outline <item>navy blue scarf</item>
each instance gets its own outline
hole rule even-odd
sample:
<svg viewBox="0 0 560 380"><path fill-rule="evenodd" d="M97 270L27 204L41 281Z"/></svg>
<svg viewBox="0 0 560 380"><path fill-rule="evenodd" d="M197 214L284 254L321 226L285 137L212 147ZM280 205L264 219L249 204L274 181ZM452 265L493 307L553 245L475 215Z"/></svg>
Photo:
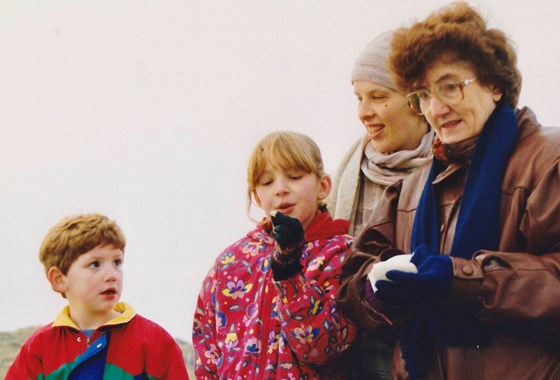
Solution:
<svg viewBox="0 0 560 380"><path fill-rule="evenodd" d="M450 256L471 259L475 252L482 249L497 250L499 242L501 186L507 162L515 144L518 128L516 115L512 107L500 102L486 122L477 141L465 185ZM400 332L401 346L407 369L414 379L424 373L428 358L420 358L419 354L431 352L430 346L433 342L434 335L438 336L443 343L455 346L465 346L485 344L489 340L487 328L465 310L451 310L447 308L420 314L404 325ZM440 232L438 220L438 204L433 181L445 167L445 163L434 158L429 175L416 211L411 238L412 251L421 244L429 246L433 252L439 252L440 242Z"/></svg>

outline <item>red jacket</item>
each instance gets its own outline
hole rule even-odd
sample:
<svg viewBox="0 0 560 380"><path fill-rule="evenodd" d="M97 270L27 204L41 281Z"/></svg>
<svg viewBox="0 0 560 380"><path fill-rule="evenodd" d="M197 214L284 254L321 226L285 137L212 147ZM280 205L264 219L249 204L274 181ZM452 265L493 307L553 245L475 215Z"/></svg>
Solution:
<svg viewBox="0 0 560 380"><path fill-rule="evenodd" d="M340 268L352 241L351 237L344 233L349 229L346 221L333 221L328 214L318 213L313 222L306 230L307 244L300 260L303 270L290 279L274 282L270 265L270 255L277 248L266 224L260 224L243 238L229 247L218 257L203 283L194 317L193 340L196 358L195 371L198 379L327 379L332 376L321 372L346 350L355 335L355 327L341 315L335 301L339 285Z"/></svg>
<svg viewBox="0 0 560 380"><path fill-rule="evenodd" d="M134 376L148 376L152 379L189 379L182 352L175 340L159 325L135 313L131 306L120 302L114 309L122 311L122 315L100 327L89 338L73 323L68 314L68 306L63 310L54 322L40 328L26 341L6 374L6 380L39 379L80 379L87 374L89 378L109 379L113 380L130 379Z"/></svg>

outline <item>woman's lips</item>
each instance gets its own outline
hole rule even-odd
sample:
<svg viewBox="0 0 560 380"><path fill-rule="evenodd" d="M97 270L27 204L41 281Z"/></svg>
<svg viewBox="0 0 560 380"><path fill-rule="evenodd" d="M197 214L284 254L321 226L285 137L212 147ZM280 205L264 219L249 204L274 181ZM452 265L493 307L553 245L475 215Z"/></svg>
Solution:
<svg viewBox="0 0 560 380"><path fill-rule="evenodd" d="M461 121L459 120L454 120L452 121L451 121L440 124L440 128L443 129L452 128L458 125Z"/></svg>
<svg viewBox="0 0 560 380"><path fill-rule="evenodd" d="M378 136L384 128L384 125L382 124L376 124L372 125L366 126L367 131L370 137L370 138L374 138Z"/></svg>

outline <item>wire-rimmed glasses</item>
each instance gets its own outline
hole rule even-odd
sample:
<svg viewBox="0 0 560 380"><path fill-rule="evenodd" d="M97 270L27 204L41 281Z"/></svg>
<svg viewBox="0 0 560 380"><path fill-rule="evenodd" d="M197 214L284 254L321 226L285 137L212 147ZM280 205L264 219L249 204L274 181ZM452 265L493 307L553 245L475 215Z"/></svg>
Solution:
<svg viewBox="0 0 560 380"><path fill-rule="evenodd" d="M419 115L424 115L429 107L431 98L435 95L440 101L449 106L455 105L462 101L464 98L463 88L477 79L476 76L475 78L467 79L463 81L458 81L451 79L447 79L437 83L434 88L434 92L426 88L417 90L412 92L407 95L408 104L413 112Z"/></svg>

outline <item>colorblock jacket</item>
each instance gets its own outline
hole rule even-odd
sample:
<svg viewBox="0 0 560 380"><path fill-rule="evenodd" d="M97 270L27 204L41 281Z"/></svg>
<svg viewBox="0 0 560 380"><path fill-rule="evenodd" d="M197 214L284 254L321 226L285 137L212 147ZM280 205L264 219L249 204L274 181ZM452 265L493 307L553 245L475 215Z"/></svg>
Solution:
<svg viewBox="0 0 560 380"><path fill-rule="evenodd" d="M453 281L444 305L468 312L490 326L488 346L448 346L437 340L434 347L427 348L429 360L429 372L424 379L484 380L505 379L547 380L560 378L560 195L560 128L542 128L528 107L517 111L519 129L516 144L507 164L502 183L499 247L496 251L482 250L474 252L471 259L452 257ZM339 302L345 313L361 326L373 332L399 324L399 315L389 315L386 309L370 305L364 298L365 282L372 265L395 254L395 250L410 253L412 227L416 210L430 168L427 164L402 181L388 188L376 211L375 216L357 239L350 255L344 266ZM449 145L447 153L452 159L447 168L437 176L440 230L440 252L451 252L470 155L473 139ZM393 377L399 379L408 379L398 345L393 358Z"/></svg>
<svg viewBox="0 0 560 380"><path fill-rule="evenodd" d="M86 379L96 380L105 379L115 380L124 379L189 379L181 349L170 335L159 325L137 314L130 305L121 302L114 308L123 314L95 330L89 339L69 317L69 308L65 307L53 323L40 327L25 343L6 374L6 380L40 379L45 380Z"/></svg>
<svg viewBox="0 0 560 380"><path fill-rule="evenodd" d="M193 340L195 351L195 372L198 379L322 379L337 378L334 374L326 369L348 348L355 335L355 327L343 317L335 301L339 286L339 273L352 241L351 237L345 234L349 224L344 221L342 230L328 229L335 224L328 214L318 213L311 225L305 230L307 242L300 260L303 269L293 277L277 282L273 280L270 257L276 248L274 239L269 235L270 227L265 221L219 255L202 284L194 317ZM322 235L308 233L320 219L327 228L321 229Z"/></svg>

